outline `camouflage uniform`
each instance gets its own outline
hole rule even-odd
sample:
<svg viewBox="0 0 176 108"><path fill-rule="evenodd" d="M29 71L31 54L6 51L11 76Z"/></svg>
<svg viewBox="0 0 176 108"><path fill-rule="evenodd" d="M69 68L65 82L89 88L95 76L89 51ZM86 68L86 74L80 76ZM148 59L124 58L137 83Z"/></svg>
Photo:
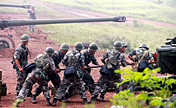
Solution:
<svg viewBox="0 0 176 108"><path fill-rule="evenodd" d="M120 73L116 73L112 72L114 73L107 76L103 76L102 74L98 81L98 85L95 88L94 92L92 94L92 98L95 99L99 94L101 91L101 95L105 96L104 95L106 94L108 86L112 85L115 87L116 93L120 92L118 91L123 89L122 88L121 86L117 87L114 83L116 82L120 82L121 80L121 75ZM113 49L114 50L110 50L103 55L102 59L101 59L104 64L105 62L105 66L106 65L108 69L113 68L113 70L119 70L120 68L119 62L120 64L121 62L121 64L124 68L126 65L126 61L124 55L122 53L121 54L119 50ZM114 53L117 53L115 56ZM105 61L106 59L106 63Z"/></svg>
<svg viewBox="0 0 176 108"><path fill-rule="evenodd" d="M58 74L59 73L56 73L50 69L48 71L48 83L51 79L51 81L54 86L56 90L58 89L61 82L60 77ZM54 61L56 68L60 69L59 68L59 66L58 66L61 61L63 58L65 54L62 54L60 50L56 52L55 52L52 57L52 58ZM41 90L37 84L37 87L33 93L34 96L38 96L41 92Z"/></svg>
<svg viewBox="0 0 176 108"><path fill-rule="evenodd" d="M144 55L143 60L142 58L141 62L146 62L147 63L146 67L140 68L140 62L139 64L137 68L138 68L138 72L143 72L143 70L147 67L149 67L148 61L150 60L153 61L154 60L152 54L148 52L147 51L146 53L144 56L145 51L146 51L148 50L144 48L137 48L128 54L130 55L128 56L132 56L131 57L135 55L136 57L135 58L135 62L137 62L138 63L142 57Z"/></svg>
<svg viewBox="0 0 176 108"><path fill-rule="evenodd" d="M36 19L36 15L35 17L36 11L35 10L31 11L33 10L28 10L27 13L29 13L28 19ZM29 25L29 30L33 29L32 30L34 33L34 25Z"/></svg>
<svg viewBox="0 0 176 108"><path fill-rule="evenodd" d="M143 59L142 59L137 68L138 70L136 71L140 72L143 72L145 68L149 67L150 69L149 65L150 66L148 62L149 60L153 61L154 60L152 54L148 52L147 51L146 53L144 56L145 51L146 51L148 50L144 48L137 48L135 49L131 52L130 51L129 56L131 56L131 57L135 55L136 55L135 60L136 63L137 61L137 64L142 57L144 55ZM134 91L135 86L139 83L137 82L129 82L128 88L131 92ZM143 65L142 69L141 67L140 69L140 63L142 63L143 62L147 65Z"/></svg>
<svg viewBox="0 0 176 108"><path fill-rule="evenodd" d="M28 47L21 44L16 48L16 50L14 55L14 59L18 59L19 62L21 67L24 69L25 67L28 63L28 54L29 52ZM24 72L20 72L17 66L16 72L17 76L17 80L16 91L17 95L18 95L26 78L26 73Z"/></svg>
<svg viewBox="0 0 176 108"><path fill-rule="evenodd" d="M82 77L82 73L83 74L81 69L80 68L84 66L85 66L84 59L83 55L78 51L76 50L72 51L67 52L62 61L63 64L67 66L75 66L76 68L77 74L76 76L66 77L64 76L63 80L62 80L59 88L58 88L54 97L54 99L58 99L60 100L65 94L70 85L72 84L76 86L77 86L77 87L79 91L80 96L82 96L82 98L87 100L87 96L85 91L84 82L81 77ZM73 54L73 56L74 54L77 59L77 62L71 61L70 62L69 56Z"/></svg>
<svg viewBox="0 0 176 108"><path fill-rule="evenodd" d="M83 72L83 81L87 84L85 85L89 88L89 92L92 94L95 88L94 80L93 79L90 73L91 71L91 69L89 68L88 69L84 69ZM94 55L95 54L91 54L90 55L89 50L84 50L80 52L84 55L85 64L87 67L90 67L88 64L92 61L93 64L97 65L98 63Z"/></svg>
<svg viewBox="0 0 176 108"><path fill-rule="evenodd" d="M47 80L47 75L46 73L48 68L51 68L52 71L55 71L56 69L53 59L46 54L42 55L39 56L44 58L40 58L43 59L45 62L41 65L43 66L36 65L38 66L34 69L33 69L31 73L29 73L23 85L23 87L20 91L19 96L18 94L17 99L24 99L28 92L30 87L37 82L39 86L39 88L41 88L46 99L50 99L49 92L49 90ZM36 61L35 63L37 64Z"/></svg>

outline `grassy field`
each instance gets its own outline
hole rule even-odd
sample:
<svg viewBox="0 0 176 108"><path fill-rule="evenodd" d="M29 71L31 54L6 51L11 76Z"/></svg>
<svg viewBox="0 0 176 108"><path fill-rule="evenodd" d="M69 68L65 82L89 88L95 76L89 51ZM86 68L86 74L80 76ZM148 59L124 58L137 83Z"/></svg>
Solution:
<svg viewBox="0 0 176 108"><path fill-rule="evenodd" d="M154 26L140 23L139 25L135 20L132 25L125 24L123 25L118 25L114 23L98 24L69 24L55 25L39 26L44 29L44 31L52 33L49 37L49 38L53 40L57 43L59 44L64 43L68 43L72 45L74 45L74 43L79 41L82 42L86 41L91 42L95 42L99 45L102 50L112 48L113 43L118 40L122 41L126 43L130 46L128 49L129 51L133 48L138 47L141 43L145 43L149 45L150 49L150 51L154 52L156 48L162 45L164 45L166 38L173 38L176 34L176 29L171 28L159 27Z"/></svg>
<svg viewBox="0 0 176 108"><path fill-rule="evenodd" d="M155 21L168 22L172 23L176 23L176 1L174 0L159 0L163 2L162 4L157 3L158 0L42 0L40 1L45 1L53 3L59 4L76 8L79 8L85 10L94 11L108 14L117 15L122 15L130 17L140 18L147 19Z"/></svg>

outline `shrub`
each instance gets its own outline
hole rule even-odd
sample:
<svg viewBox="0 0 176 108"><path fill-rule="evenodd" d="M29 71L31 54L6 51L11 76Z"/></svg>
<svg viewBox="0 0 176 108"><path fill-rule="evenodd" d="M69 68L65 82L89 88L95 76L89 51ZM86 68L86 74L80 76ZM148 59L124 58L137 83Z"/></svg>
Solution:
<svg viewBox="0 0 176 108"><path fill-rule="evenodd" d="M146 68L143 73L138 72L134 72L128 69L120 70L119 70L115 72L126 74L122 77L124 77L124 79L121 83L117 83L117 86L127 82L138 82L142 88L146 87L150 89L149 91L143 91L140 93L136 95L132 92L129 91L131 90L125 90L120 92L120 93L113 96L113 97L114 98L109 100L115 105L124 106L127 108L148 108L152 106L161 106L167 107L168 103L169 103L169 107L175 107L175 102L169 102L169 98L174 91L170 91L170 88L172 88L173 84L176 84L176 80L174 79L169 79L169 76L165 77L167 78L162 77L160 78L155 75L156 73L157 72L161 70L159 69L151 70L147 68ZM147 101L147 105L146 103Z"/></svg>

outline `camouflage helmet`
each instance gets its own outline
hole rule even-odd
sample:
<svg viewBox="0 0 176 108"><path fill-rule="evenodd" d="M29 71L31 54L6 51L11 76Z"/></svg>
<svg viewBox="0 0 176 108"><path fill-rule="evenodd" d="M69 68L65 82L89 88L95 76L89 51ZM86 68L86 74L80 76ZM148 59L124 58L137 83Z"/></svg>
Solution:
<svg viewBox="0 0 176 108"><path fill-rule="evenodd" d="M30 37L26 34L25 34L21 36L21 42L30 40Z"/></svg>
<svg viewBox="0 0 176 108"><path fill-rule="evenodd" d="M60 50L69 50L69 48L70 48L68 44L64 43L60 46Z"/></svg>
<svg viewBox="0 0 176 108"><path fill-rule="evenodd" d="M129 47L123 42L121 42L123 48L124 47Z"/></svg>
<svg viewBox="0 0 176 108"><path fill-rule="evenodd" d="M95 43L91 43L88 48L90 50L94 51L98 50L98 45Z"/></svg>
<svg viewBox="0 0 176 108"><path fill-rule="evenodd" d="M83 46L81 42L77 42L76 44L75 42L74 48L77 50L82 50L83 48Z"/></svg>
<svg viewBox="0 0 176 108"><path fill-rule="evenodd" d="M145 43L141 43L143 44L140 44L139 48L146 48L148 50L149 49L147 45Z"/></svg>
<svg viewBox="0 0 176 108"><path fill-rule="evenodd" d="M121 42L120 41L116 41L115 43L114 41L114 47L115 49L119 49L123 47Z"/></svg>
<svg viewBox="0 0 176 108"><path fill-rule="evenodd" d="M54 49L51 47L47 47L45 51L46 54L53 54L54 53Z"/></svg>

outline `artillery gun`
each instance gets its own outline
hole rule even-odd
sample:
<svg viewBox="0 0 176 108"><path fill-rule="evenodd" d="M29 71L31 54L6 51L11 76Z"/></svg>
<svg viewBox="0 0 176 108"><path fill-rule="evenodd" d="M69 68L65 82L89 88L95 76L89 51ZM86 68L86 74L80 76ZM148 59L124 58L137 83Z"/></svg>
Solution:
<svg viewBox="0 0 176 108"><path fill-rule="evenodd" d="M31 5L27 4L28 5L24 5L12 4L0 4L0 7L13 7L22 8L29 9Z"/></svg>
<svg viewBox="0 0 176 108"><path fill-rule="evenodd" d="M33 19L27 20L0 20L0 26L1 30L2 30L8 27L13 26L17 26L32 25L50 24L55 24L70 23L79 23L94 22L106 22L110 21L117 22L124 22L126 21L126 17L124 16L117 16L119 17L107 18L102 18L86 19L64 19L60 20L62 19L56 20L31 20ZM11 40L7 37L8 38L4 39L4 35L3 35L3 38L1 38L0 39L0 49L5 48L13 48L13 43L14 45L13 41L9 41ZM1 37L2 37L1 35L0 37Z"/></svg>
<svg viewBox="0 0 176 108"><path fill-rule="evenodd" d="M12 35L7 33L8 34L4 33L0 33L0 49L9 48L15 48L15 46L14 42L12 38L13 36ZM26 5L12 4L0 4L0 7L13 7L20 8L29 9L31 5L27 4Z"/></svg>

